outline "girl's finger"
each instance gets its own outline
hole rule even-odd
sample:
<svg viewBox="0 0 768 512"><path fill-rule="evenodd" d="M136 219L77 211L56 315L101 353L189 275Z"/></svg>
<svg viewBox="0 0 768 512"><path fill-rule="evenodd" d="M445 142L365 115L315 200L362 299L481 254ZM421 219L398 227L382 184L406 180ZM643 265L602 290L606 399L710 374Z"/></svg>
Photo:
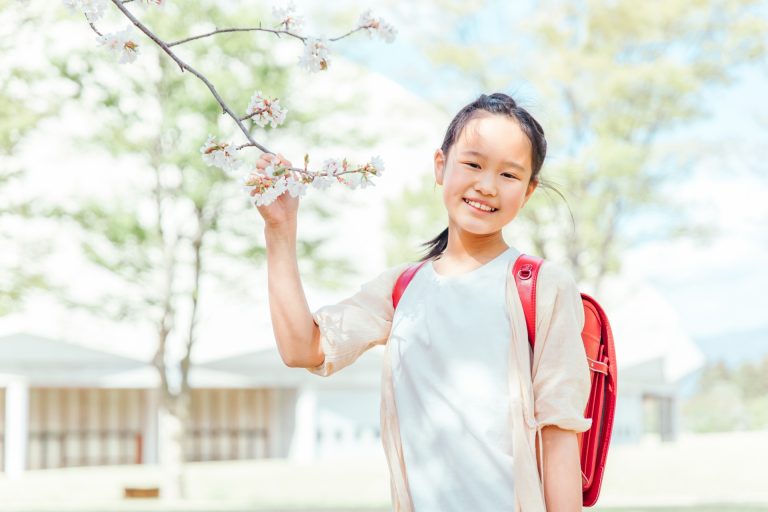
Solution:
<svg viewBox="0 0 768 512"><path fill-rule="evenodd" d="M262 163L264 165L270 164L274 156L268 153L264 153L259 157L258 161Z"/></svg>

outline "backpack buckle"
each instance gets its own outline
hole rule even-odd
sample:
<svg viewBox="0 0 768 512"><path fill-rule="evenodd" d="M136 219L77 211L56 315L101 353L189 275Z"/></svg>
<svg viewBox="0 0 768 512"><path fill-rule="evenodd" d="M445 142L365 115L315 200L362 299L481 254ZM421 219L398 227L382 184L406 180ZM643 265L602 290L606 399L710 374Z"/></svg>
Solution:
<svg viewBox="0 0 768 512"><path fill-rule="evenodd" d="M531 279L532 275L533 267L531 264L523 264L520 268L518 272L518 277L523 280Z"/></svg>

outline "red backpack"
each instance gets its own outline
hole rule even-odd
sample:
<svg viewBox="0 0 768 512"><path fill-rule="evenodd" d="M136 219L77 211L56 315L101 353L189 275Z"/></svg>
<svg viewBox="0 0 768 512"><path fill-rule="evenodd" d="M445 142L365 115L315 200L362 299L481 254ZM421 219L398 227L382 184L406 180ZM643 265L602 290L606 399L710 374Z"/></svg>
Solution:
<svg viewBox="0 0 768 512"><path fill-rule="evenodd" d="M585 320L582 337L591 373L591 390L584 416L593 420L590 429L578 435L582 476L582 487L583 505L589 507L596 503L599 493L604 471L612 431L615 408L617 385L617 366L613 338L608 320L603 310L596 300L586 294L581 293L585 316ZM529 342L532 350L535 343L535 327L536 281L539 270L544 260L537 257L521 254L516 261L513 270L514 275L526 319ZM392 298L395 309L407 286L415 274L428 260L407 268L399 277L393 290Z"/></svg>

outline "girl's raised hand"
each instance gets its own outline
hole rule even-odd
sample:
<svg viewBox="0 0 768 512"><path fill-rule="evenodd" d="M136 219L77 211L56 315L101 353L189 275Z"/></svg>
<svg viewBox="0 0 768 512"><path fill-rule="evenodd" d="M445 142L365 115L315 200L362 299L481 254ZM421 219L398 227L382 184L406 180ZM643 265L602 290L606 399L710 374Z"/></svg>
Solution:
<svg viewBox="0 0 768 512"><path fill-rule="evenodd" d="M268 226L273 227L284 225L296 221L300 198L299 196L293 197L287 191L282 194L274 201L268 205L256 206ZM256 163L256 173L267 175L264 169L272 163L279 163L285 166L292 167L292 164L280 154L262 153ZM298 178L296 171L291 171L291 175Z"/></svg>

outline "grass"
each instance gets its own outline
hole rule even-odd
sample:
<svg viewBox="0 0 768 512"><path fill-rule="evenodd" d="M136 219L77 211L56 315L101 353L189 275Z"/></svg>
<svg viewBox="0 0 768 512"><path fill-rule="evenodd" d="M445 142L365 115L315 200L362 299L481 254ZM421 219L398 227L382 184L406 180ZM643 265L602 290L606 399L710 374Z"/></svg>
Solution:
<svg viewBox="0 0 768 512"><path fill-rule="evenodd" d="M163 480L163 474L157 466L133 466L65 469L28 472L18 479L12 480L0 473L0 510L11 512L200 512L312 511L381 512L389 511L389 487L387 466L382 452L379 456L301 464L279 459L252 461L196 463L187 466L189 500L175 502L163 500L126 500L122 497L124 486L159 486ZM632 446L612 445L598 506L584 510L595 512L768 512L768 486L765 479L765 462L768 458L768 432L754 432L687 436L672 444L649 443Z"/></svg>

